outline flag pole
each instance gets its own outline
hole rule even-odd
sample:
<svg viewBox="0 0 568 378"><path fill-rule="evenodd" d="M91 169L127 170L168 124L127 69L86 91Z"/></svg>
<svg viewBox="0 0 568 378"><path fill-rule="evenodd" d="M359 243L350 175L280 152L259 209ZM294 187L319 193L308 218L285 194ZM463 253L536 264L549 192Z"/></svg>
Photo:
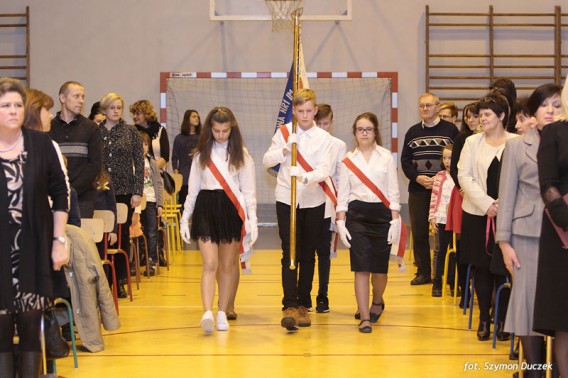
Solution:
<svg viewBox="0 0 568 378"><path fill-rule="evenodd" d="M293 96L295 96L298 90L300 77L300 47L301 39L300 24L299 20L303 12L303 8L298 8L292 12L291 17L293 18L294 28L294 39L293 62ZM290 214L290 264L289 268L293 271L296 267L296 193L297 181L295 176L291 176L291 191ZM296 166L297 162L297 147L296 143L292 143L291 160L291 166ZM292 133L296 134L297 122L293 114L292 123Z"/></svg>

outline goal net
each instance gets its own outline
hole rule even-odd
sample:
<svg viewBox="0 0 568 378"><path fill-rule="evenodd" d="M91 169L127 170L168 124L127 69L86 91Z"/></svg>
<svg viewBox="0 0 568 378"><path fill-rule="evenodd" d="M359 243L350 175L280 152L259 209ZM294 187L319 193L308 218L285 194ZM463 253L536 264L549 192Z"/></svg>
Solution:
<svg viewBox="0 0 568 378"><path fill-rule="evenodd" d="M203 123L210 109L216 106L226 106L233 111L237 120L247 148L255 162L259 224L276 224L274 188L277 180L265 171L261 159L271 143L271 139L275 131L276 119L281 103L287 79L287 73L163 73L161 86L162 90L162 123L166 123L168 135L171 142L179 134L184 112L188 109L198 110ZM396 151L396 120L393 120L393 97L396 103L396 73L374 73L308 74L310 88L315 90L318 102L330 104L334 114L333 135L343 140L350 150L354 145L354 138L351 131L351 127L356 116L367 111L373 111L379 119L383 146L390 150L394 144Z"/></svg>

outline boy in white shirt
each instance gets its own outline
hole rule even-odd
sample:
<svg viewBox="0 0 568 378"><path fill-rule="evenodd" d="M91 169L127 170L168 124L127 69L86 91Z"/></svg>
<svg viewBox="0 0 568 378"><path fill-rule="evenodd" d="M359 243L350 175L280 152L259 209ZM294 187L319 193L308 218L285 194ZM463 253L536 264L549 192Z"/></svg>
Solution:
<svg viewBox="0 0 568 378"><path fill-rule="evenodd" d="M318 110L315 92L309 89L301 89L295 95L293 101L293 112L298 126L297 133L292 133L292 123L284 125L273 136L271 145L263 159L263 164L267 169L280 164L275 192L278 223L283 253L282 261L283 307L283 317L280 325L288 330L297 330L296 326L307 327L311 325L307 310L311 307L311 291L314 272L316 244L321 232L325 208L325 194L320 182L324 181L331 174L331 136L325 131L315 126L314 118ZM296 177L296 255L298 269L290 269L290 229L291 177ZM291 152L293 143L297 143L298 161L297 166L291 166Z"/></svg>

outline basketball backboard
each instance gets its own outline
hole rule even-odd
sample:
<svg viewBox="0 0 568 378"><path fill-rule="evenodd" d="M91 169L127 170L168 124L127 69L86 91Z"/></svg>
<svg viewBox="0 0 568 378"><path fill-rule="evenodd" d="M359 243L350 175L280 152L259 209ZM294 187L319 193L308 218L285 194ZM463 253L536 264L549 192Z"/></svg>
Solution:
<svg viewBox="0 0 568 378"><path fill-rule="evenodd" d="M265 0L210 0L210 20L215 21L255 21L272 20L269 10L266 4ZM302 5L303 9L302 21L350 21L352 18L352 0L304 0Z"/></svg>

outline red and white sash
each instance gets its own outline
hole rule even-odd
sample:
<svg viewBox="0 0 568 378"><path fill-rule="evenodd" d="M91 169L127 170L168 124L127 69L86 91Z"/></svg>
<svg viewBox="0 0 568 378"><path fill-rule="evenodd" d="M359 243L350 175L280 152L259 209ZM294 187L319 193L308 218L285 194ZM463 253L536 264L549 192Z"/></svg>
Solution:
<svg viewBox="0 0 568 378"><path fill-rule="evenodd" d="M349 157L346 157L343 162L361 181L369 189L384 203L387 208L390 208L390 202L377 186L357 167ZM405 269L403 259L405 251L407 234L408 232L406 227L401 219L401 227L400 238L397 242L393 242L391 248L391 258L392 258L399 263L399 269Z"/></svg>
<svg viewBox="0 0 568 378"><path fill-rule="evenodd" d="M332 204L334 209L336 208L337 204L337 191L330 176L323 181L319 183L327 197L328 197ZM297 161L304 171L307 172L313 171L313 168L307 161L303 156L297 148ZM337 257L337 251L338 237L337 233L332 233L332 242L330 246L330 257L333 258ZM281 125L280 130L285 141L287 144L290 133L286 125Z"/></svg>
<svg viewBox="0 0 568 378"><path fill-rule="evenodd" d="M217 160L215 155L211 153L211 159L207 167L219 183L237 210L239 216L243 223L241 231L240 259L242 272L247 274L251 274L249 260L253 253L251 238L251 225L247 214L244 196L240 190L238 185L234 181L231 174L227 170L222 162L217 161L217 163L213 160Z"/></svg>

